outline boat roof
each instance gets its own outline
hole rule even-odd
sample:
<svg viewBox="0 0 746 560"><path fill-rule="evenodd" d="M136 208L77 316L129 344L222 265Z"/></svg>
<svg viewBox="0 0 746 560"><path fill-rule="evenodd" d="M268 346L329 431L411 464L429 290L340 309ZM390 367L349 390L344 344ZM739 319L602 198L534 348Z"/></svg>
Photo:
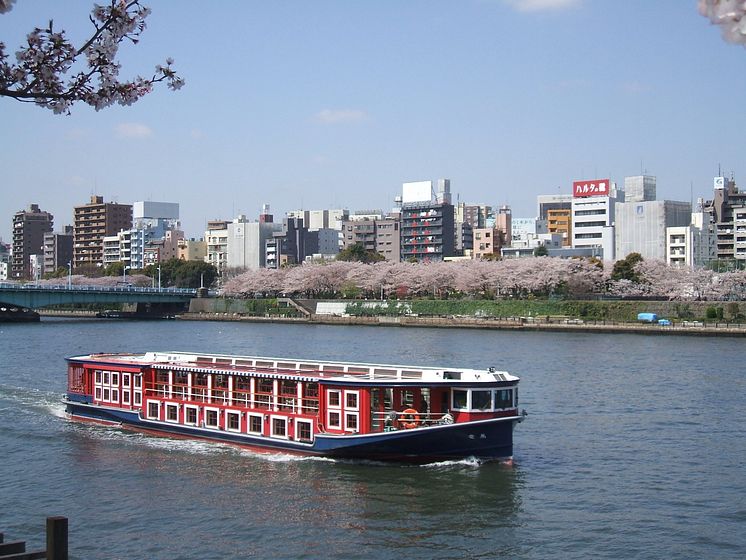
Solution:
<svg viewBox="0 0 746 560"><path fill-rule="evenodd" d="M505 371L499 371L492 367L483 369L362 363L362 362L328 361L268 357L186 353L187 352L112 353L93 354L68 358L69 361L116 365L146 366L158 369L170 369L177 368L182 371L201 372L217 374L238 374L307 381L326 381L344 383L356 382L372 383L379 382L403 384L441 383L445 382L456 385L471 384L517 382L519 378Z"/></svg>

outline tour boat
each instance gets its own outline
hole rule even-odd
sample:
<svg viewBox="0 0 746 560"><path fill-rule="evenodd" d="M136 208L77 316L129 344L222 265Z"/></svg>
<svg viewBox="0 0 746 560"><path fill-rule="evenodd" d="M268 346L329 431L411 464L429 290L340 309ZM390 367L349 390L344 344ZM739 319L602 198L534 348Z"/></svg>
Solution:
<svg viewBox="0 0 746 560"><path fill-rule="evenodd" d="M70 418L108 423L165 435L221 441L251 448L338 458L425 462L468 459L511 461L513 453L513 427L527 414L518 412L518 377L494 368L476 369L408 366L174 352L149 352L137 354L92 354L68 358L68 389L64 403Z"/></svg>

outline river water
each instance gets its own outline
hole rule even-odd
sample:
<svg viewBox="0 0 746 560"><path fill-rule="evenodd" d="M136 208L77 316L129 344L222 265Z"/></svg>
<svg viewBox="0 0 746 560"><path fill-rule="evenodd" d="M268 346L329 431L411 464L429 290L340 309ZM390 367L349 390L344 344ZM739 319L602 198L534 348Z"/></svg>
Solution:
<svg viewBox="0 0 746 560"><path fill-rule="evenodd" d="M70 518L70 557L81 559L367 558L746 558L746 390L743 340L735 338L550 333L344 326L44 319L40 324L0 324L0 528L8 539L27 539L30 548L43 548L44 517L61 514ZM521 376L521 405L530 417L515 429L515 465L479 464L469 461L410 466L258 454L228 446L157 437L66 420L60 400L66 381L64 357L85 352L174 350L471 367L495 366Z"/></svg>

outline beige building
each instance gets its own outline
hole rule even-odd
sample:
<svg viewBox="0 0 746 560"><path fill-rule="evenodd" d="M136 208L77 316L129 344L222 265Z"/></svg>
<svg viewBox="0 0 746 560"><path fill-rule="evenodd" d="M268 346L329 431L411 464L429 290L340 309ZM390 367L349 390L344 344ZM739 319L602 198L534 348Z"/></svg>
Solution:
<svg viewBox="0 0 746 560"><path fill-rule="evenodd" d="M207 255L207 244L204 240L184 239L180 239L178 245L178 250L177 257L179 260L192 261L203 261Z"/></svg>
<svg viewBox="0 0 746 560"><path fill-rule="evenodd" d="M101 266L104 260L104 237L116 235L119 231L130 229L132 225L132 205L113 203L105 203L102 196L92 196L89 204L74 207L74 243L73 252L74 268L89 264Z"/></svg>
<svg viewBox="0 0 746 560"><path fill-rule="evenodd" d="M342 222L343 242L343 248L347 248L359 242L367 251L372 251L382 254L387 261L398 262L400 258L400 242L399 221L395 219L356 219Z"/></svg>
<svg viewBox="0 0 746 560"><path fill-rule="evenodd" d="M547 211L547 233L552 234L562 234L563 238L563 246L571 246L572 242L572 213L571 209L551 209Z"/></svg>

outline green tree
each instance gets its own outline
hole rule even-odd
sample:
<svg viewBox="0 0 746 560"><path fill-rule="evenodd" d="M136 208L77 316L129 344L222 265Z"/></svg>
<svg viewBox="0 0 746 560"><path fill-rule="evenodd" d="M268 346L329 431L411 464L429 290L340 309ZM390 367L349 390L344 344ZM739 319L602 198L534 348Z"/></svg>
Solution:
<svg viewBox="0 0 746 560"><path fill-rule="evenodd" d="M616 261L612 270L611 280L621 280L623 279L638 283L642 280L639 274L635 269L636 265L644 260L641 254L636 252L634 252L629 254L623 259Z"/></svg>
<svg viewBox="0 0 746 560"><path fill-rule="evenodd" d="M344 249L337 255L336 259L342 261L354 261L366 263L373 263L385 260L385 257L380 253L370 250L365 249L362 243L355 243Z"/></svg>
<svg viewBox="0 0 746 560"><path fill-rule="evenodd" d="M176 258L160 263L160 278L162 287L196 288L200 287L203 280L205 287L209 287L215 280L217 276L217 270L213 265L200 261L184 261ZM158 265L148 265L143 271L144 274L154 279L158 279Z"/></svg>
<svg viewBox="0 0 746 560"><path fill-rule="evenodd" d="M541 257L548 256L549 253L547 247L544 245L539 245L534 249L533 254L534 257Z"/></svg>

